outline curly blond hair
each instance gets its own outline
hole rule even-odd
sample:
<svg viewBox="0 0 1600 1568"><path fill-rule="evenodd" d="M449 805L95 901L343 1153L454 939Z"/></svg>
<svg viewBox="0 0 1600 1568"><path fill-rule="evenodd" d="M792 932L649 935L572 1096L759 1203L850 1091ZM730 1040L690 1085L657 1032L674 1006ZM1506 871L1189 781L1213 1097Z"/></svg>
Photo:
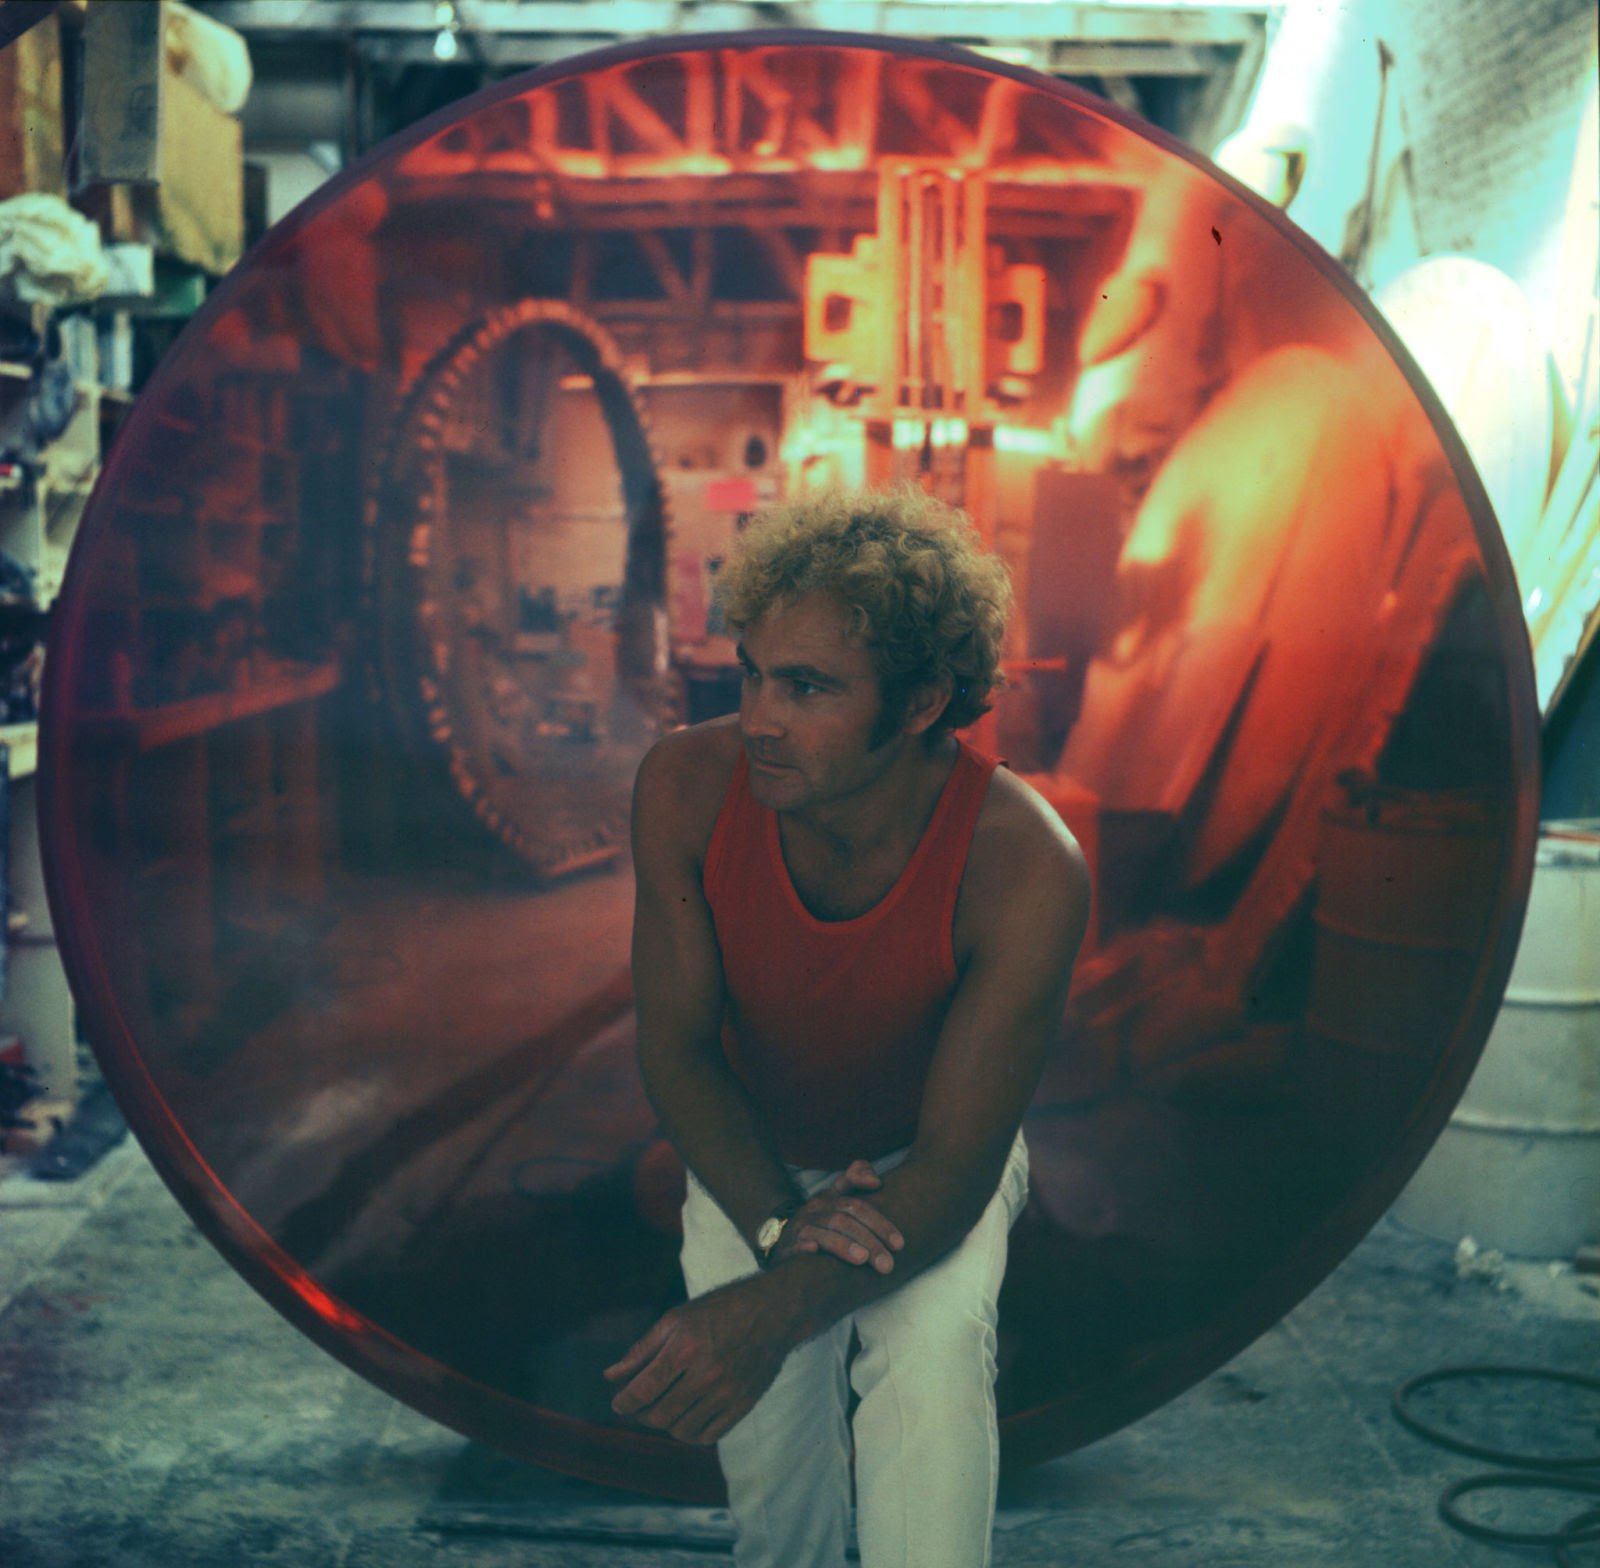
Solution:
<svg viewBox="0 0 1600 1568"><path fill-rule="evenodd" d="M965 515L908 484L877 491L830 490L802 496L768 508L752 522L716 586L727 624L738 633L772 608L818 590L832 595L846 608L873 661L885 699L878 734L884 739L898 730L911 695L949 673L953 694L928 734L929 740L971 724L990 709L989 696L1002 682L999 653L1013 594L1004 563L981 549L977 533Z"/></svg>

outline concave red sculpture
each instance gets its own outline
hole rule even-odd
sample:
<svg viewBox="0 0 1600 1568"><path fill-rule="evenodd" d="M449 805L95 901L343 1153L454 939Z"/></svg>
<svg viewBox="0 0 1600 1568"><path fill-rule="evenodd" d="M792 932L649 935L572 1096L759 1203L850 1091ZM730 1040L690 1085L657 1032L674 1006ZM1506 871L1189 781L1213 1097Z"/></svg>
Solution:
<svg viewBox="0 0 1600 1568"><path fill-rule="evenodd" d="M979 737L1046 794L1082 839L1095 871L1097 910L1058 1043L1027 1121L1034 1175L1002 1303L1001 1424L1011 1464L1065 1451L1153 1408L1246 1344L1309 1290L1382 1213L1445 1120L1487 1034L1521 925L1536 823L1533 678L1511 571L1480 486L1435 400L1356 286L1284 219L1175 142L1077 90L952 49L823 34L766 33L610 49L501 84L375 151L275 228L197 315L130 415L85 518L52 629L42 746L51 908L91 1041L143 1144L198 1224L249 1281L319 1343L399 1397L472 1435L570 1473L688 1499L717 1494L712 1457L620 1423L598 1371L676 1296L677 1167L641 1091L631 1054L627 805L634 766L655 733L729 708L734 664L713 589L743 516L796 487L911 478L967 509L1018 583L1005 694Z"/></svg>

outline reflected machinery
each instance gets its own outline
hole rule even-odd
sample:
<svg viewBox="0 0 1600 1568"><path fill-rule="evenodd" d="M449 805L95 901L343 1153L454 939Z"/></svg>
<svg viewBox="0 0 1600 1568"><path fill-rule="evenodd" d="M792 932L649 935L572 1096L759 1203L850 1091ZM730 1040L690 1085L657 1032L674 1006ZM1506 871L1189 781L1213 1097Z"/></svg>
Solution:
<svg viewBox="0 0 1600 1568"><path fill-rule="evenodd" d="M786 402L784 428L774 433L791 491L827 484L874 487L908 479L967 512L992 548L997 501L996 438L1004 414L1026 400L1044 361L1046 273L1039 263L1008 262L1004 248L988 243L988 181L978 169L887 157L877 162L876 231L857 233L847 253L814 250L804 259L803 340L807 371ZM685 683L687 719L723 712L737 700L738 666L715 602L715 578L749 512L777 497L778 480L764 471L703 473L665 469L673 545L668 553L669 621L674 665ZM766 440L753 435L743 450L747 459L765 456ZM1035 448L1049 450L1049 433L1036 432Z"/></svg>
<svg viewBox="0 0 1600 1568"><path fill-rule="evenodd" d="M544 880L607 863L626 843L626 797L641 743L665 724L700 721L736 707L739 669L716 602L715 581L749 515L785 494L910 480L965 511L1021 587L1006 671L1028 671L974 738L1048 774L1070 728L1137 488L1119 481L1124 425L1139 430L1148 465L1152 422L1136 404L1149 385L1190 386L1198 377L1168 354L1157 378L1128 344L1158 338L1188 311L1145 281L1130 294L1113 276L1152 247L1132 243L1140 216L1161 215L1141 171L1108 172L1093 126L1074 134L1030 116L1022 83L929 63L889 72L877 52L839 52L824 60L732 48L695 52L666 67L627 62L504 100L411 147L365 203L390 250L373 338L399 343L400 408L368 498L368 573L379 677L404 734L442 754L449 791ZM451 222L472 190L473 257L486 286L465 324L446 278L470 261ZM1086 344L1122 368L1090 406L1080 400ZM306 259L341 255L339 218ZM341 332L373 305L365 296L338 313ZM341 297L331 261L312 296Z"/></svg>

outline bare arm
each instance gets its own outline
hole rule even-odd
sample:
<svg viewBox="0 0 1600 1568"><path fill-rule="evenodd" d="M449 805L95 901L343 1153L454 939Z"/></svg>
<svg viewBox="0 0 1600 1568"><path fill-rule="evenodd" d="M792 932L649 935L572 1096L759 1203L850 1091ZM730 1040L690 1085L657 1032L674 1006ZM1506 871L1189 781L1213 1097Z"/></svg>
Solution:
<svg viewBox="0 0 1600 1568"><path fill-rule="evenodd" d="M797 1207L803 1196L771 1144L749 1100L726 1062L719 1037L725 998L723 974L711 916L700 884L700 846L693 824L686 822L686 768L695 762L682 737L671 736L651 749L640 768L634 791L633 834L636 894L632 955L638 1034L638 1058L646 1090L672 1144L749 1242L764 1219L782 1207Z"/></svg>

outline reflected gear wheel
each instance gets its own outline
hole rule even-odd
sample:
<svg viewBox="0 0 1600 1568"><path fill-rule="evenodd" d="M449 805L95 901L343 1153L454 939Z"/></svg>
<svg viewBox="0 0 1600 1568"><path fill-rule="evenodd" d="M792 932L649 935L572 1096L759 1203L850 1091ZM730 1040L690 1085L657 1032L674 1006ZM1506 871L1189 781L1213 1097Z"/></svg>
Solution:
<svg viewBox="0 0 1600 1568"><path fill-rule="evenodd" d="M665 584L666 506L645 418L620 350L599 324L563 300L530 298L487 312L458 331L419 372L406 395L365 497L363 555L369 666L378 696L408 752L426 762L454 816L462 807L543 881L608 864L626 847L631 777L645 746L659 733L666 715ZM594 696L584 652L564 645L530 650L518 646L537 639L516 633L508 573L485 572L467 543L473 528L452 508L452 465L466 458L451 412L477 377L495 373L497 360L515 376L540 373L545 396L565 379L588 380L615 463L625 543L611 610L611 671L606 693ZM497 540L477 519L477 540L504 549L512 518L505 517ZM520 479L515 464L502 476L511 502Z"/></svg>

